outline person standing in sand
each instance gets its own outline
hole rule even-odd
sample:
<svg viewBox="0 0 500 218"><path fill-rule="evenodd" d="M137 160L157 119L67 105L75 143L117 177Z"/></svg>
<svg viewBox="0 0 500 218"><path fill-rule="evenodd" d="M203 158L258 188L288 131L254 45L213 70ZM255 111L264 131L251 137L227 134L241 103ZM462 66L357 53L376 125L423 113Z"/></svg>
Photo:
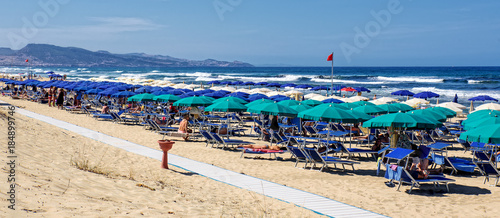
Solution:
<svg viewBox="0 0 500 218"><path fill-rule="evenodd" d="M63 109L63 105L64 101L65 93L64 89L60 88L58 93L57 96L57 102L56 102L58 109Z"/></svg>

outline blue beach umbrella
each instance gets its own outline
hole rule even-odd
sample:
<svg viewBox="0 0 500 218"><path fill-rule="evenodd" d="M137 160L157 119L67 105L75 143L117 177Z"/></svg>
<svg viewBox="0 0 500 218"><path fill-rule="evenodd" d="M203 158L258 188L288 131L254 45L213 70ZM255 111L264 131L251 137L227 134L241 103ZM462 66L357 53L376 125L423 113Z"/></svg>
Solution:
<svg viewBox="0 0 500 218"><path fill-rule="evenodd" d="M314 91L323 90L328 90L328 87L322 86L317 86L315 87L314 87L310 90Z"/></svg>
<svg viewBox="0 0 500 218"><path fill-rule="evenodd" d="M270 87L281 87L281 84L277 83L269 83L265 86Z"/></svg>
<svg viewBox="0 0 500 218"><path fill-rule="evenodd" d="M295 86L295 88L308 89L314 87L312 86L307 84L303 84L301 85Z"/></svg>
<svg viewBox="0 0 500 218"><path fill-rule="evenodd" d="M467 99L470 101L494 101L498 102L498 100L487 95L481 95L471 98Z"/></svg>
<svg viewBox="0 0 500 218"><path fill-rule="evenodd" d="M216 80L212 81L211 81L206 84L211 85L212 83L212 85L216 84L220 84L220 81Z"/></svg>
<svg viewBox="0 0 500 218"><path fill-rule="evenodd" d="M415 98L427 99L428 98L434 98L434 97L438 98L440 95L436 93L428 91L424 91L426 92L421 92L414 95L412 96Z"/></svg>
<svg viewBox="0 0 500 218"><path fill-rule="evenodd" d="M372 92L368 89L364 87L355 87L354 89L358 91L356 92L365 92L369 93Z"/></svg>
<svg viewBox="0 0 500 218"><path fill-rule="evenodd" d="M253 94L248 97L248 100L251 101L257 100L260 99L271 99L268 96L258 93L254 94Z"/></svg>
<svg viewBox="0 0 500 218"><path fill-rule="evenodd" d="M255 85L255 83L250 81L251 82L246 82L242 84L244 85Z"/></svg>
<svg viewBox="0 0 500 218"><path fill-rule="evenodd" d="M260 82L255 84L256 85L262 85L260 86L265 85L269 84L266 82Z"/></svg>
<svg viewBox="0 0 500 218"><path fill-rule="evenodd" d="M136 95L136 93L135 92L127 91L121 91L123 92L118 92L111 95L111 97L117 97L119 98L124 97L128 97Z"/></svg>
<svg viewBox="0 0 500 218"><path fill-rule="evenodd" d="M335 103L339 104L340 103L344 103L344 102L338 99L330 98L331 99L326 99L320 102L327 103Z"/></svg>
<svg viewBox="0 0 500 218"><path fill-rule="evenodd" d="M416 95L412 92L408 90L397 90L399 91L392 92L391 95L404 96L412 96Z"/></svg>

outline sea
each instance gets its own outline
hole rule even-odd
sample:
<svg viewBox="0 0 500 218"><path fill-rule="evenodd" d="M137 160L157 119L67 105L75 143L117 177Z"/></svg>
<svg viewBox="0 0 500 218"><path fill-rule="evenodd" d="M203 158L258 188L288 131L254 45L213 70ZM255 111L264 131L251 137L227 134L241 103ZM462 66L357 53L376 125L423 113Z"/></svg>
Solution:
<svg viewBox="0 0 500 218"><path fill-rule="evenodd" d="M314 86L331 86L333 81L334 86L363 87L370 89L370 93L365 92L361 95L372 99L375 94L379 98L384 96L398 98L405 101L407 97L393 96L389 93L404 89L415 93L430 91L440 95L439 102L451 101L457 94L459 103L466 105L470 102L466 99L480 95L487 95L500 100L500 67L333 67L333 80L332 79L332 69L328 67L240 67L228 68L214 67L176 68L126 68L122 67L104 68L51 67L41 68L13 67L0 67L0 73L6 73L18 75L26 75L31 72L46 76L46 72L51 71L63 75L67 75L67 79L75 81L93 78L114 79L120 77L129 77L143 79L165 80L173 83L204 84L216 80L220 81L265 82L273 82L282 84L293 83L298 85L303 84ZM326 94L326 91L300 90L306 94L313 92ZM255 88L261 86L238 86L235 88ZM281 90L287 91L292 88L285 88ZM352 93L344 93L349 97ZM434 103L435 99L427 99Z"/></svg>

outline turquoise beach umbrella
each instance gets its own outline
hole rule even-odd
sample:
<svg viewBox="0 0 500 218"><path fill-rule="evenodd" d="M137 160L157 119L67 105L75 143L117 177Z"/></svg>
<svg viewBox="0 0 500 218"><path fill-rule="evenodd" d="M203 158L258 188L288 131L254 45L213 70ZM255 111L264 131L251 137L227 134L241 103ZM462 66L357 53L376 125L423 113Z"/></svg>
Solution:
<svg viewBox="0 0 500 218"><path fill-rule="evenodd" d="M264 104L259 104L252 106L247 109L248 112L253 113L259 113L269 115L278 115L282 116L293 117L297 116L298 112L294 110L287 106L281 105L277 103L262 103Z"/></svg>
<svg viewBox="0 0 500 218"><path fill-rule="evenodd" d="M375 105L367 105L358 107L352 109L353 111L362 112L371 115L375 115L379 114L384 113L384 110L379 107Z"/></svg>
<svg viewBox="0 0 500 218"><path fill-rule="evenodd" d="M479 119L472 122L462 123L464 131L465 130L469 130L484 126L496 124L500 124L500 117L487 117L485 118Z"/></svg>
<svg viewBox="0 0 500 218"><path fill-rule="evenodd" d="M439 121L427 119L422 117L418 115L414 115L409 113L405 113L399 112L400 113L395 113L378 116L363 123L363 127L368 128L383 128L387 127L408 128L427 129L436 128L443 125Z"/></svg>
<svg viewBox="0 0 500 218"><path fill-rule="evenodd" d="M213 104L205 108L205 111L210 111L229 112L239 112L247 110L247 107L243 105L240 103L227 99L224 101L220 101Z"/></svg>
<svg viewBox="0 0 500 218"><path fill-rule="evenodd" d="M263 99L258 99L251 102L247 104L245 104L245 106L249 107L253 107L252 106L264 103L273 103L274 101L269 99L261 98Z"/></svg>
<svg viewBox="0 0 500 218"><path fill-rule="evenodd" d="M329 122L350 123L355 123L359 121L359 120L350 113L348 111L336 108L336 107L331 106L329 107L315 107L311 109L305 111L299 112L298 117L305 119Z"/></svg>
<svg viewBox="0 0 500 218"><path fill-rule="evenodd" d="M295 110L300 113L301 112L312 108L311 106L304 104L300 103L300 104L292 106L289 107Z"/></svg>
<svg viewBox="0 0 500 218"><path fill-rule="evenodd" d="M181 99L180 97L170 94L166 94L164 95L160 95L153 98L154 101L161 102L174 102Z"/></svg>
<svg viewBox="0 0 500 218"><path fill-rule="evenodd" d="M191 96L193 97L189 97L178 100L173 103L173 106L207 106L212 104L213 103L205 98L204 98L196 96Z"/></svg>
<svg viewBox="0 0 500 218"><path fill-rule="evenodd" d="M142 93L144 94L139 94L132 96L127 99L127 101L135 101L139 102L146 101L154 101L153 98L157 96L147 93Z"/></svg>
<svg viewBox="0 0 500 218"><path fill-rule="evenodd" d="M479 127L475 129L467 131L461 134L459 138L463 140L469 141L472 142L477 142L495 144L500 144L500 124L493 124L495 125L490 125Z"/></svg>
<svg viewBox="0 0 500 218"><path fill-rule="evenodd" d="M310 106L314 106L312 107L323 104L323 102L311 99L307 99L309 100L302 101L302 103Z"/></svg>
<svg viewBox="0 0 500 218"><path fill-rule="evenodd" d="M229 96L230 97L225 97L218 99L212 102L215 103L216 103L229 100L230 101L236 102L242 104L247 104L248 102L242 99L237 97Z"/></svg>
<svg viewBox="0 0 500 218"><path fill-rule="evenodd" d="M284 100L277 103L285 106L293 106L301 104L301 102L294 100Z"/></svg>

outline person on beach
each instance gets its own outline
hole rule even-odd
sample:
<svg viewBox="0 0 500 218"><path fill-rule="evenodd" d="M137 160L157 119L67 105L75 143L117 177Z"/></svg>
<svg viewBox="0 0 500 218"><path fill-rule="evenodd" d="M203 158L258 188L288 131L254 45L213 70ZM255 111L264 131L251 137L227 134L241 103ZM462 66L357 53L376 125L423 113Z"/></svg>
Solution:
<svg viewBox="0 0 500 218"><path fill-rule="evenodd" d="M270 129L276 132L278 132L280 128L279 125L278 120L278 116L276 115L275 114L272 118L270 126Z"/></svg>
<svg viewBox="0 0 500 218"><path fill-rule="evenodd" d="M105 106L102 107L102 109L101 113L105 114L109 114L109 110L110 110L107 103L103 105Z"/></svg>
<svg viewBox="0 0 500 218"><path fill-rule="evenodd" d="M183 120L180 123L180 125L178 131L180 133L186 133L186 136L182 138L186 141L189 141L189 133L190 133L193 131L189 128L188 127L189 116L190 115L186 114L183 116Z"/></svg>
<svg viewBox="0 0 500 218"><path fill-rule="evenodd" d="M53 87L50 87L47 93L48 93L48 103L49 107L52 107L51 103L52 105L53 91Z"/></svg>
<svg viewBox="0 0 500 218"><path fill-rule="evenodd" d="M58 92L57 97L56 106L57 104L58 109L63 109L63 105L64 101L65 93L64 89L60 88Z"/></svg>

